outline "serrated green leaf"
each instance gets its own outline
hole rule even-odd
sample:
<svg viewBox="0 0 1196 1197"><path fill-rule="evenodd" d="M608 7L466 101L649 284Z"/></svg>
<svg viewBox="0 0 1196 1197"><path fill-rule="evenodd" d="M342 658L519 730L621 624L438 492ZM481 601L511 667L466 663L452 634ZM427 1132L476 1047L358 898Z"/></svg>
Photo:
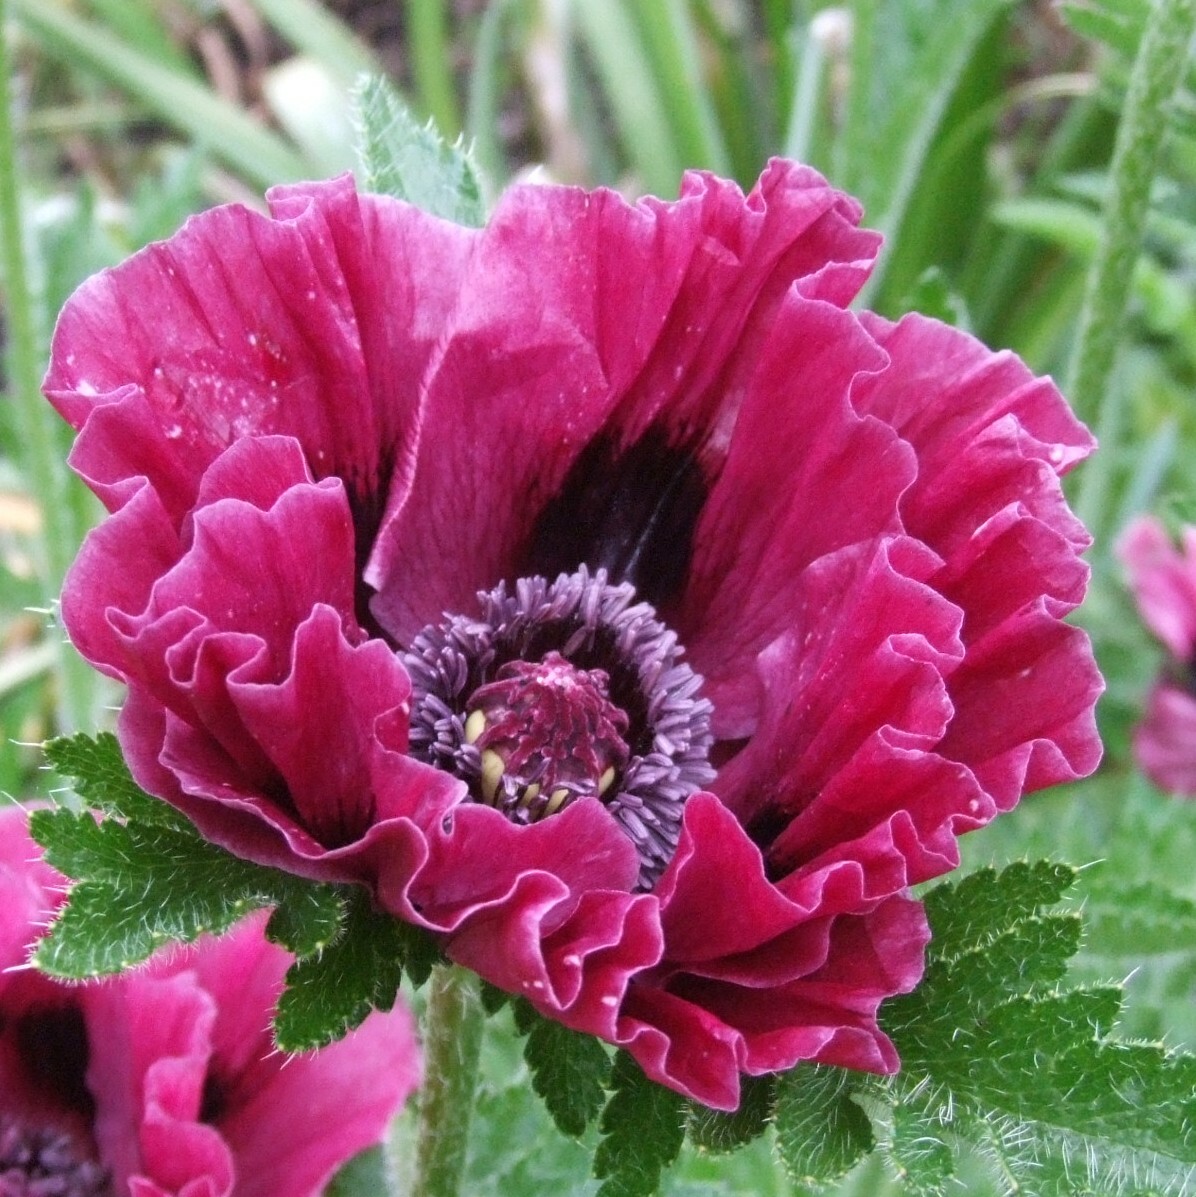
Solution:
<svg viewBox="0 0 1196 1197"><path fill-rule="evenodd" d="M1050 861L1016 862L998 872L991 868L981 869L956 882L935 887L925 898L926 913L933 931L931 958L943 959L974 948L1025 918L1058 903L1074 883L1078 871L1072 866Z"/></svg>
<svg viewBox="0 0 1196 1197"><path fill-rule="evenodd" d="M190 942L203 932L221 933L253 908L300 901L311 883L237 858L199 838L189 825L177 828L158 824L123 824L114 819L97 820L90 814L59 809L34 811L29 822L32 836L44 847L47 861L64 873L79 879L71 888L69 900L34 953L34 962L45 972L64 978L79 979L117 972L143 960L166 941Z"/></svg>
<svg viewBox="0 0 1196 1197"><path fill-rule="evenodd" d="M383 77L367 76L353 91L362 185L368 191L388 195L407 201L426 211L459 224L476 227L484 224L485 216L482 187L474 161L460 144L450 145L442 139L433 126L418 123L401 97Z"/></svg>
<svg viewBox="0 0 1196 1197"><path fill-rule="evenodd" d="M594 1156L594 1175L603 1181L598 1197L651 1197L658 1189L662 1170L678 1156L684 1137L684 1100L677 1094L649 1080L629 1053L620 1052L616 1055L611 1080L612 1094L603 1111L600 1126L603 1138Z"/></svg>
<svg viewBox="0 0 1196 1197"><path fill-rule="evenodd" d="M1008 874L983 873L955 886L943 886L928 907L936 934L943 919L954 920L948 955L932 964L918 990L885 1006L881 1024L891 1033L904 1065L901 1079L893 1085L896 1128L903 1095L916 1085L935 1097L924 1116L962 1134L990 1155L996 1168L1022 1191L1047 1197L1070 1192L1129 1193L1150 1186L1128 1185L1099 1164L1102 1152L1115 1161L1115 1169L1147 1167L1155 1175L1181 1176L1184 1167L1196 1162L1196 1058L1166 1052L1160 1045L1120 1042L1109 1037L1120 1007L1120 988L1104 985L1055 993L1043 983L1062 972L1063 957L1077 944L1068 916L1040 912L1059 892L1057 884L1029 885L1019 897L1016 887L1034 875L1019 865L1012 887ZM1077 1157L1090 1162L1081 1188L1071 1188ZM953 909L950 897L963 890L969 906L963 917ZM977 912L988 910L989 926Z"/></svg>
<svg viewBox="0 0 1196 1197"><path fill-rule="evenodd" d="M479 991L479 998L482 1006L488 1016L492 1016L498 1013L511 999L511 995L483 979Z"/></svg>
<svg viewBox="0 0 1196 1197"><path fill-rule="evenodd" d="M829 1183L843 1176L876 1145L872 1127L865 1111L851 1098L860 1082L859 1075L842 1069L817 1065L800 1065L780 1078L777 1086L774 1120L780 1157L792 1180L799 1184L820 1185Z"/></svg>
<svg viewBox="0 0 1196 1197"><path fill-rule="evenodd" d="M296 886L295 892L276 907L266 926L266 937L279 944L300 959L319 953L339 935L345 913L344 891L327 885L312 884L301 888Z"/></svg>
<svg viewBox="0 0 1196 1197"><path fill-rule="evenodd" d="M167 803L144 792L134 781L125 762L116 737L106 731L94 737L82 733L50 740L43 746L46 758L55 771L73 782L73 788L88 805L123 818L175 828L190 826L185 817Z"/></svg>
<svg viewBox="0 0 1196 1197"><path fill-rule="evenodd" d="M533 1088L542 1099L554 1122L564 1134L580 1137L603 1107L606 1087L611 1075L611 1059L601 1042L595 1038L570 1029L550 1019L538 1017L525 1042L524 1056L532 1076Z"/></svg>
<svg viewBox="0 0 1196 1197"><path fill-rule="evenodd" d="M775 1073L756 1077L743 1077L741 1084L741 1098L739 1108L733 1112L716 1111L696 1103L690 1105L687 1122L687 1133L691 1142L702 1150L715 1154L732 1152L761 1136L771 1123L777 1079Z"/></svg>
<svg viewBox="0 0 1196 1197"><path fill-rule="evenodd" d="M948 1142L942 1120L936 1117L925 1086L900 1095L893 1108L891 1136L886 1145L886 1152L909 1197L938 1197L945 1193L955 1174L954 1151Z"/></svg>
<svg viewBox="0 0 1196 1197"><path fill-rule="evenodd" d="M291 965L286 977L286 987L279 1002L275 1020L275 1039L282 1051L295 1052L317 1049L339 1038L362 1022L372 1009L391 1009L405 969L412 959L423 960L428 954L424 932L375 909L365 889L352 887L341 934L320 953Z"/></svg>

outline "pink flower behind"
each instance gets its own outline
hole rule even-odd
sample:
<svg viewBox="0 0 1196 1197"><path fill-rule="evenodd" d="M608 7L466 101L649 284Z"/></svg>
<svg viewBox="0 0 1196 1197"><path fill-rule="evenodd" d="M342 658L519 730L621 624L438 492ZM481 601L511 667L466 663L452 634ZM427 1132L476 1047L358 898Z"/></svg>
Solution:
<svg viewBox="0 0 1196 1197"><path fill-rule="evenodd" d="M33 940L61 899L63 879L39 859L21 809L0 810L0 1195L48 1192L84 1197L316 1197L339 1165L381 1138L390 1119L419 1082L419 1058L410 1017L404 1009L376 1015L342 1041L312 1056L284 1059L272 1047L268 1022L290 958L263 938L261 916L246 920L227 935L155 957L144 969L101 983L65 986L21 966Z"/></svg>
<svg viewBox="0 0 1196 1197"><path fill-rule="evenodd" d="M233 853L318 880L363 882L384 909L433 933L449 956L567 1025L628 1047L651 1076L715 1107L736 1106L740 1074L780 1070L806 1059L886 1071L899 1064L875 1017L881 1000L918 982L927 929L908 887L956 867L956 836L1011 808L1024 792L1088 773L1100 757L1092 710L1100 684L1085 636L1061 620L1084 595L1086 533L1066 507L1058 481L1093 445L1052 384L955 330L916 316L895 324L844 310L868 274L879 238L856 227L860 208L807 168L776 160L749 195L709 175L689 174L675 204L553 187L511 189L484 230L462 229L342 181L275 189L268 219L231 206L194 218L178 235L85 284L61 315L45 391L80 434L71 460L113 512L86 544L63 592L63 616L81 653L130 687L119 731L134 776Z"/></svg>
<svg viewBox="0 0 1196 1197"><path fill-rule="evenodd" d="M1184 528L1178 550L1160 521L1152 517L1140 517L1126 529L1117 550L1127 569L1131 587L1144 623L1168 650L1171 660L1148 695L1146 712L1135 733L1134 746L1141 769L1161 788L1189 797L1196 797L1196 688L1192 679L1196 654L1196 528Z"/></svg>

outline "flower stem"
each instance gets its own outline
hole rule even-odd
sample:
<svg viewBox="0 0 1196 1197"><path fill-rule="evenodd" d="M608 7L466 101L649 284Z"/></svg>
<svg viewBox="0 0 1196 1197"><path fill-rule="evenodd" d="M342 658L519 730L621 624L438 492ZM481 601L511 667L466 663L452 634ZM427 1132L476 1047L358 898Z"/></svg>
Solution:
<svg viewBox="0 0 1196 1197"><path fill-rule="evenodd" d="M484 1022L476 976L455 966L436 966L432 976L423 1026L425 1065L425 1079L420 1099L415 1178L410 1197L457 1197L467 1156L469 1129L472 1116Z"/></svg>
<svg viewBox="0 0 1196 1197"><path fill-rule="evenodd" d="M1097 418L1114 363L1135 266L1139 255L1161 146L1167 128L1166 107L1180 82L1196 23L1196 0L1155 0L1133 65L1123 114L1118 128L1103 215L1103 237L1088 278L1078 334L1069 369L1069 394L1080 416L1090 420Z"/></svg>
<svg viewBox="0 0 1196 1197"><path fill-rule="evenodd" d="M65 453L59 442L59 420L40 394L40 378L46 338L38 279L31 269L38 261L30 252L22 205L21 178L13 119L12 62L8 38L9 20L6 0L0 0L0 244L9 334L9 393L21 447L21 467L41 509L42 531L35 559L47 599L56 597L87 524L82 497L63 464ZM65 732L93 727L98 711L99 678L66 643L57 643L55 665L58 688L59 730Z"/></svg>

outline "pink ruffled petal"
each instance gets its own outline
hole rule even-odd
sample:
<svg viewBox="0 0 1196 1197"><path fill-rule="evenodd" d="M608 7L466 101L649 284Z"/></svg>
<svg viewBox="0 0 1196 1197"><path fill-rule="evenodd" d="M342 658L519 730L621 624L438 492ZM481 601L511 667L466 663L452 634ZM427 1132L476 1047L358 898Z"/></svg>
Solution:
<svg viewBox="0 0 1196 1197"><path fill-rule="evenodd" d="M1186 529L1182 553L1176 549L1162 522L1152 517L1140 517L1127 528L1117 545L1117 553L1127 569L1130 585L1144 623L1168 649L1177 661L1188 662L1196 649L1196 530Z"/></svg>
<svg viewBox="0 0 1196 1197"><path fill-rule="evenodd" d="M127 479L146 477L176 522L193 506L203 471L230 443L241 438L282 432L300 439L315 475L343 477L362 509L376 508L396 468L414 449L420 376L453 301L473 234L394 201L358 198L349 177L284 189L274 194L274 220L233 205L195 216L172 240L149 248L84 284L65 307L56 330L45 391L80 433L72 463L116 507Z"/></svg>
<svg viewBox="0 0 1196 1197"><path fill-rule="evenodd" d="M1149 778L1163 789L1185 797L1196 797L1196 698L1186 691L1164 682L1155 686L1150 693L1143 719L1135 733L1134 746L1138 763Z"/></svg>
<svg viewBox="0 0 1196 1197"><path fill-rule="evenodd" d="M541 551L550 563L524 569L534 524L586 451L582 469L598 471L597 486L617 471L616 460L651 427L658 426L664 442L684 444L690 429L709 429L690 453L718 459L725 449L718 438L754 365L754 353L788 287L799 278L813 294L845 303L863 281L878 243L874 235L854 229L860 210L811 170L777 160L746 199L734 185L706 175L687 175L679 202L629 205L614 192L515 187L502 198L482 236L429 386L423 436L436 452L420 454L410 497L392 502L365 578L379 591L373 612L401 644L443 612L467 609L475 592L503 577L576 568L567 545ZM411 564L437 560L435 571Z"/></svg>

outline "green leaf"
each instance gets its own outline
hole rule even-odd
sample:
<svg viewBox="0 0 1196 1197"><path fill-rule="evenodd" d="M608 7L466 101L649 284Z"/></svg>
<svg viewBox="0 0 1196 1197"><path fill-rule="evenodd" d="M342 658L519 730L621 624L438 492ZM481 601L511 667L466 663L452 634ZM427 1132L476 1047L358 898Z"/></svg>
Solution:
<svg viewBox="0 0 1196 1197"><path fill-rule="evenodd" d="M239 859L199 838L190 825L176 828L159 823L121 823L112 817L98 822L91 814L60 809L34 811L30 821L31 834L45 849L47 862L76 880L68 901L35 951L34 961L43 971L62 978L81 979L119 971L143 960L166 941L190 942L203 932L221 933L252 909L273 905L285 905L298 942L317 943L333 919L334 892L325 888L318 898L311 897L312 883Z"/></svg>
<svg viewBox="0 0 1196 1197"><path fill-rule="evenodd" d="M662 1170L675 1160L683 1143L684 1101L678 1094L651 1081L629 1053L619 1052L616 1056L611 1080L612 1094L603 1111L600 1126L603 1136L594 1157L594 1176L604 1180L598 1197L650 1197L658 1190Z"/></svg>
<svg viewBox="0 0 1196 1197"><path fill-rule="evenodd" d="M1015 862L999 872L991 868L981 869L952 884L938 886L925 896L925 907L933 932L931 954L933 958L944 958L979 946L1026 917L1058 903L1074 883L1078 870L1071 866L1051 861Z"/></svg>
<svg viewBox="0 0 1196 1197"><path fill-rule="evenodd" d="M775 1073L757 1077L743 1077L741 1084L741 1098L739 1108L733 1112L713 1110L697 1103L690 1104L687 1122L687 1135L694 1145L713 1154L732 1152L760 1137L771 1123L777 1079Z"/></svg>
<svg viewBox="0 0 1196 1197"><path fill-rule="evenodd" d="M324 1197L378 1197L391 1191L389 1183L385 1155L381 1146L374 1146L360 1152L339 1169L324 1191Z"/></svg>
<svg viewBox="0 0 1196 1197"><path fill-rule="evenodd" d="M373 1008L391 1009L405 968L411 971L411 960L422 962L430 955L425 932L375 909L366 890L352 886L341 934L317 955L297 961L287 972L286 988L280 1000L275 1021L275 1035L279 1048L290 1053L315 1049L336 1040L363 1021Z"/></svg>
<svg viewBox="0 0 1196 1197"><path fill-rule="evenodd" d="M483 979L479 991L479 998L483 1008L488 1016L495 1016L511 999L511 995Z"/></svg>
<svg viewBox="0 0 1196 1197"><path fill-rule="evenodd" d="M281 945L300 959L319 953L340 934L345 913L345 890L331 886L296 882L293 893L275 908L267 924L265 934L270 940Z"/></svg>
<svg viewBox="0 0 1196 1197"><path fill-rule="evenodd" d="M368 76L354 91L354 105L359 137L358 151L363 189L403 199L431 213L463 225L478 227L486 220L482 185L472 157L459 142L451 146L442 139L431 124L419 125L398 93L380 76Z"/></svg>
<svg viewBox="0 0 1196 1197"><path fill-rule="evenodd" d="M1167 1052L1161 1045L1120 1041L1110 1036L1122 1001L1120 987L1105 985L1059 991L1052 988L1077 940L1072 919L1043 909L1060 896L1068 878L1057 867L1019 865L997 874L989 870L936 890L927 904L934 936L931 964L918 991L887 1004L880 1019L903 1060L903 1073L888 1085L894 1117L890 1155L900 1171L918 1174L923 1192L939 1193L950 1160L936 1124L972 1142L1008 1178L1030 1193L1135 1192L1123 1178L1136 1173L1175 1178L1196 1160L1196 1057ZM1170 1180L1160 1183L1163 1191L1178 1192Z"/></svg>
<svg viewBox="0 0 1196 1197"><path fill-rule="evenodd" d="M946 1192L955 1173L953 1148L947 1141L942 1120L936 1114L935 1105L941 1102L941 1095L937 1100L930 1098L925 1085L906 1092L900 1092L893 1107L891 1135L885 1146L890 1162L910 1197L939 1197Z"/></svg>
<svg viewBox="0 0 1196 1197"><path fill-rule="evenodd" d="M852 1098L860 1082L859 1074L836 1068L808 1064L799 1066L781 1077L777 1087L775 1118L778 1150L785 1168L795 1183L806 1185L826 1184L843 1176L876 1146L872 1126L865 1112Z"/></svg>
<svg viewBox="0 0 1196 1197"><path fill-rule="evenodd" d="M117 739L112 733L105 732L93 737L83 733L51 740L44 745L46 758L54 770L73 783L73 787L86 804L112 815L173 828L183 828L191 826L183 815L163 800L148 795L135 783L124 760Z"/></svg>
<svg viewBox="0 0 1196 1197"><path fill-rule="evenodd" d="M524 1056L532 1075L533 1087L543 1100L556 1125L564 1134L580 1137L603 1107L606 1086L611 1076L611 1059L599 1039L570 1029L551 1019L538 1017L524 1044Z"/></svg>

